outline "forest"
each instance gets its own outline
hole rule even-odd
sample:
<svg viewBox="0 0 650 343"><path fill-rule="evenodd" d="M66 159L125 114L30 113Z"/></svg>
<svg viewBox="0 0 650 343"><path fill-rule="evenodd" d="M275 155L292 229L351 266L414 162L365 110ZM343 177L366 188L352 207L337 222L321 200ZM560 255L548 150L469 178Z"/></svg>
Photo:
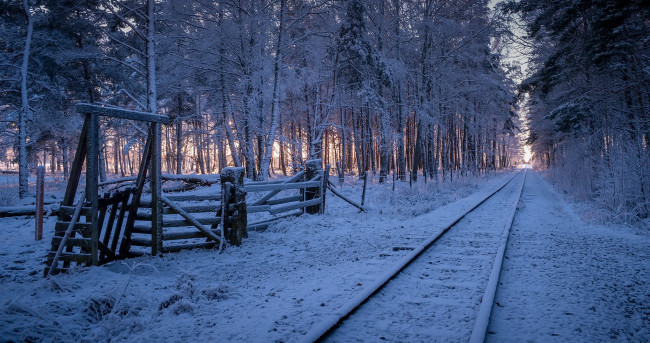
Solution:
<svg viewBox="0 0 650 343"><path fill-rule="evenodd" d="M68 174L83 121L74 106L80 102L163 114L172 119L162 130L162 160L164 173L217 173L226 166L242 166L250 180L264 180L275 175L288 175L302 168L306 159L321 158L337 174L375 173L381 183L391 176L401 180L424 178L444 182L463 175L478 175L521 164L524 146L532 150L535 167L547 170L555 182L576 196L593 200L625 221L647 218L650 207L649 114L649 5L641 0L628 1L582 0L552 2L540 0L502 1L495 4L487 0L273 0L166 0L25 0L0 2L0 95L0 170L19 170L19 194L28 195L27 177L37 165L45 165L49 173ZM101 122L100 178L135 175L148 129L142 123L112 118Z"/></svg>
<svg viewBox="0 0 650 343"><path fill-rule="evenodd" d="M528 124L527 142L534 152L537 167L550 169L553 180L567 192L583 199L593 200L617 221L632 222L648 218L650 203L650 3L642 0L624 1L583 0L561 1L522 0L503 3L502 11L512 19L518 16L527 34L527 47L531 73L519 86L520 103Z"/></svg>
<svg viewBox="0 0 650 343"><path fill-rule="evenodd" d="M244 166L249 179L262 180L274 173L286 174L300 168L305 159L321 158L342 172L359 174L370 169L384 179L392 170L401 180L409 176L452 178L455 173L479 173L509 166L518 158L515 124L515 88L503 68L499 54L499 24L484 1L318 1L296 0L264 1L56 1L2 2L2 44L2 140L3 168L29 170L36 164L46 165L49 170L67 172L82 122L73 105L82 102L160 113L172 117L172 123L163 128L163 170L170 173L218 173L224 166ZM137 165L146 130L141 124L113 119L102 123L101 174L133 175Z"/></svg>

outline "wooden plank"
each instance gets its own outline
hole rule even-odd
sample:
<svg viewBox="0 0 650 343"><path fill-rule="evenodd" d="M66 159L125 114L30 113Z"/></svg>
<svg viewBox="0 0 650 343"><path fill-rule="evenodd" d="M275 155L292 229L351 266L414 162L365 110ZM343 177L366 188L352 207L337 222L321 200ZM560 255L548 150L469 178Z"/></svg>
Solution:
<svg viewBox="0 0 650 343"><path fill-rule="evenodd" d="M76 206L66 206L62 205L59 210L59 214L61 215L72 216L76 208ZM81 210L81 216L90 216L92 208L87 206L83 206Z"/></svg>
<svg viewBox="0 0 650 343"><path fill-rule="evenodd" d="M153 133L153 139L151 157L151 171L150 184L152 195L151 204L152 218L151 222L152 228L152 234L151 238L152 242L152 255L158 255L162 250L162 233L163 229L162 222L163 218L162 210L163 208L162 199L161 158L161 124L156 122L151 124L154 128Z"/></svg>
<svg viewBox="0 0 650 343"><path fill-rule="evenodd" d="M126 177L100 182L99 185L100 187L103 186L120 183L127 182L137 181L137 176L129 176L131 177Z"/></svg>
<svg viewBox="0 0 650 343"><path fill-rule="evenodd" d="M194 195L175 195L173 196L167 195L167 198L171 200L171 201L180 202L197 201L195 202L208 201L221 201L221 195L216 196L210 195L206 196ZM140 208L151 208L151 200L140 200ZM204 205L209 206L219 207L219 203L213 205Z"/></svg>
<svg viewBox="0 0 650 343"><path fill-rule="evenodd" d="M268 181L254 181L245 183L246 186L250 185L251 186L273 184L282 184L288 182L288 180L272 180Z"/></svg>
<svg viewBox="0 0 650 343"><path fill-rule="evenodd" d="M34 205L28 205L24 206L8 206L0 207L0 218L6 217L21 216L26 216L35 215L36 210Z"/></svg>
<svg viewBox="0 0 650 343"><path fill-rule="evenodd" d="M91 240L87 238L68 238L66 241L66 246L69 246L82 247L90 249L91 247ZM55 236L53 237L52 238L52 244L60 245L63 239L63 237L59 236Z"/></svg>
<svg viewBox="0 0 650 343"><path fill-rule="evenodd" d="M117 247L120 235L121 235L122 227L127 210L128 204L129 199L131 195L131 191L125 191L120 199L121 203L117 223L114 230L113 239L110 248L114 253L118 254Z"/></svg>
<svg viewBox="0 0 650 343"><path fill-rule="evenodd" d="M148 112L143 112L117 108L99 106L85 103L79 103L76 107L77 112L85 114L96 114L101 116L105 116L124 119L143 121L158 123L164 123L166 124L170 122L170 118L168 116L160 115Z"/></svg>
<svg viewBox="0 0 650 343"><path fill-rule="evenodd" d="M163 253L165 253L178 252L182 250L195 249L209 249L213 248L218 244L214 242L202 242L200 243L188 244L184 244L165 246L163 248Z"/></svg>
<svg viewBox="0 0 650 343"><path fill-rule="evenodd" d="M132 228L132 233L149 234L151 234L151 227L148 225L134 225Z"/></svg>
<svg viewBox="0 0 650 343"><path fill-rule="evenodd" d="M261 198L251 204L251 206L260 205L264 204L264 203L272 197L280 192L280 190L274 190L266 194ZM305 172L301 171L289 179L281 183L284 184L294 182L301 179L303 176ZM244 189L246 186L245 184Z"/></svg>
<svg viewBox="0 0 650 343"><path fill-rule="evenodd" d="M150 247L151 245L151 239L147 238L143 238L135 237L137 238L132 237L131 240L131 245L136 246Z"/></svg>
<svg viewBox="0 0 650 343"><path fill-rule="evenodd" d="M205 238L205 235L201 232L195 230L191 231L169 232L163 233L163 237L165 241L185 239L200 238ZM210 229L216 235L220 235L220 230L214 229Z"/></svg>
<svg viewBox="0 0 650 343"><path fill-rule="evenodd" d="M293 202L302 200L302 196L300 195L294 195L296 196L285 197L283 198L273 199L266 201L265 205L276 205Z"/></svg>
<svg viewBox="0 0 650 343"><path fill-rule="evenodd" d="M152 132L152 128L150 125L148 136L145 145L141 162L139 167L135 190L133 196L129 210L129 214L127 220L124 231L124 235L121 242L119 252L120 256L129 256L131 232L135 222L138 209L140 205L140 200L146 179L146 176L151 156Z"/></svg>
<svg viewBox="0 0 650 343"><path fill-rule="evenodd" d="M163 227L169 228L170 227L195 226L195 224L186 219L169 219L163 221ZM201 225L216 225L221 222L221 218L217 217L213 217L211 218L193 218Z"/></svg>
<svg viewBox="0 0 650 343"><path fill-rule="evenodd" d="M350 204L360 209L360 211L366 211L365 207L361 206L362 205L357 204L343 195L337 191L332 187L328 185L328 187L331 192Z"/></svg>
<svg viewBox="0 0 650 343"><path fill-rule="evenodd" d="M121 194L114 194L111 200L112 201L111 208L108 221L106 225L106 231L104 232L104 236L101 242L104 246L108 246L110 243L111 235L114 228L115 221L117 214L117 212L121 198ZM99 257L100 260L102 260L107 256L102 252ZM101 246L100 249L101 251Z"/></svg>
<svg viewBox="0 0 650 343"><path fill-rule="evenodd" d="M91 223L75 223L73 230L74 231L82 234L82 236L86 237L90 237L91 235ZM63 233L66 229L69 226L70 222L64 221L57 221L55 225L55 234Z"/></svg>
<svg viewBox="0 0 650 343"><path fill-rule="evenodd" d="M167 198L162 195L160 197L161 201L171 208L175 211L182 216L199 230L205 234L205 236L215 241L215 242L219 242L221 240L211 231L203 227L201 223L196 219L183 210L178 206ZM162 237L162 231L161 233L161 239ZM212 219L217 219L216 217Z"/></svg>
<svg viewBox="0 0 650 343"><path fill-rule="evenodd" d="M291 189L309 188L313 187L317 187L322 183L319 181L308 181L304 182L299 182L278 184L256 185L251 186L247 185L244 186L244 190L248 193L254 192L271 191L279 191Z"/></svg>
<svg viewBox="0 0 650 343"><path fill-rule="evenodd" d="M174 201L220 201L221 199L221 195L222 194L218 193L217 194L195 195L189 194L167 195L166 196L169 200Z"/></svg>
<svg viewBox="0 0 650 343"><path fill-rule="evenodd" d="M116 255L115 255L114 251L110 250L103 242L98 242L98 246L99 250L101 253L100 260L100 264L102 264L116 259Z"/></svg>
<svg viewBox="0 0 650 343"><path fill-rule="evenodd" d="M90 125L90 119L85 115L83 126L72 166L68 180L64 197L62 203L63 206L72 206L74 203L74 199L79 182L87 152L87 132Z"/></svg>
<svg viewBox="0 0 650 343"><path fill-rule="evenodd" d="M199 175L192 175L170 174L162 174L161 176L163 180L176 181L182 181L190 183L197 183L203 185L210 185L215 184L220 182L219 175L211 177Z"/></svg>
<svg viewBox="0 0 650 343"><path fill-rule="evenodd" d="M275 214L292 210L297 209L304 208L310 206L318 205L322 202L320 198L316 198L316 199L309 200L301 202L273 208L268 212L271 214Z"/></svg>
<svg viewBox="0 0 650 343"><path fill-rule="evenodd" d="M217 209L220 208L221 204L217 203L218 204L202 205L196 205L180 206L183 210L189 213L204 213L209 212L217 214L216 213ZM167 207L163 213L166 214L170 213L174 213L174 211L168 208Z"/></svg>
<svg viewBox="0 0 650 343"><path fill-rule="evenodd" d="M90 124L88 132L88 152L86 168L86 197L90 203L91 211L90 220L92 224L91 229L92 240L91 255L91 259L92 265L98 265L98 248L97 243L99 239L99 229L100 231L98 200L99 156L99 117L97 113L92 113L88 115L90 118Z"/></svg>
<svg viewBox="0 0 650 343"><path fill-rule="evenodd" d="M258 206L247 206L247 213L254 213L263 212L267 212L271 210L271 206L269 205L260 205Z"/></svg>
<svg viewBox="0 0 650 343"><path fill-rule="evenodd" d="M144 212L138 211L136 216L136 220L146 221L150 221L152 217L151 213L149 212Z"/></svg>

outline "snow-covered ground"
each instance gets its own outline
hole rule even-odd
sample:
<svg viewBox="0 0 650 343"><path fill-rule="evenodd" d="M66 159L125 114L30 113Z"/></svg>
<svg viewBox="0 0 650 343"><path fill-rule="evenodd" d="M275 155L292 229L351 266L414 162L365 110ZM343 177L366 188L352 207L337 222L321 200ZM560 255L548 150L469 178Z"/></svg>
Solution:
<svg viewBox="0 0 650 343"><path fill-rule="evenodd" d="M241 247L229 247L222 253L211 250L199 250L119 261L101 267L83 268L46 280L42 278L43 258L49 246L55 217L46 218L44 241L33 241L33 218L0 218L2 233L0 237L0 340L58 341L194 341L198 342L229 341L259 342L300 341L309 330L363 289L409 251L392 248L414 245L431 228L462 211L474 200L506 180L512 174L502 174L486 180L465 180L452 184L416 183L412 189L407 183L399 183L393 193L389 185L371 184L368 191L369 212L362 213L329 194L326 214L293 218L277 223L264 232L251 232ZM623 227L591 227L581 223L557 193L537 175L530 172L524 194L524 201L514 225L525 224L512 235L512 244L521 244L520 252L507 248L503 291L496 294L501 307L495 309L494 338L545 341L549 338L589 341L602 336L570 334L579 320L583 334L597 325L610 331L638 332L647 323L650 312L647 253L650 242L647 234L636 234ZM543 319L541 311L530 316L525 312L545 308L560 311L560 304L588 298L593 299L596 310L588 318L575 309L574 314ZM544 292L543 274L506 288L508 277L517 278L529 271L530 259L536 259L538 268L547 270L549 290ZM522 232L539 231L540 226L551 228L544 239L528 241ZM358 183L345 185L343 191L352 198L361 198ZM598 277L600 287L576 287L585 281L585 274ZM607 300L610 308L627 308L618 312L608 312L597 301ZM583 234L577 235L574 228L562 226L574 220ZM509 315L520 321L512 324L499 324ZM647 336L618 335L633 340L649 340ZM545 335L558 326L561 336ZM552 262L555 255L570 264ZM524 323L523 316L542 319ZM402 322L403 330L410 331L409 322ZM556 277L549 270L562 274L563 281ZM502 299L509 290L510 304ZM535 189L545 190L541 195L534 193ZM508 327L522 335L503 330ZM586 273L576 273L579 266ZM529 331L517 330L525 325Z"/></svg>
<svg viewBox="0 0 650 343"><path fill-rule="evenodd" d="M529 173L522 195L522 200L511 233L500 281L492 311L492 318L487 341L496 342L552 341L557 342L602 342L606 341L639 342L650 342L650 232L617 226L588 225L584 223L570 205L546 182L537 173Z"/></svg>
<svg viewBox="0 0 650 343"><path fill-rule="evenodd" d="M327 342L352 342L362 336L366 342L465 342L469 341L477 314L501 240L501 236L517 203L518 195L524 176L523 172L517 174L506 186L460 220L432 246L428 249L383 288L328 337ZM445 228L456 220L449 222L439 220L442 216L435 211L420 217L429 219L429 225L419 225L413 230L421 237L431 236L436 237L436 231L442 233Z"/></svg>

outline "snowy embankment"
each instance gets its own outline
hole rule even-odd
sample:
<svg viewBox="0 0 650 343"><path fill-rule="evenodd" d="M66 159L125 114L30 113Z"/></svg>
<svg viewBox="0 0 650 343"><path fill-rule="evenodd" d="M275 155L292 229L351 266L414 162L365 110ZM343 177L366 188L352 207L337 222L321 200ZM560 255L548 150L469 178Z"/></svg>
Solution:
<svg viewBox="0 0 650 343"><path fill-rule="evenodd" d="M43 259L49 243L55 218L47 219L44 241L33 242L33 218L0 218L2 254L0 261L0 338L4 340L101 341L236 341L259 342L300 340L307 331L322 320L323 316L340 307L409 251L392 248L415 245L427 233L427 226L461 211L474 198L503 182L510 175L501 175L488 180L477 180L441 185L417 183L412 190L407 183L399 183L394 193L389 185L372 184L368 191L369 213L361 213L329 194L326 214L288 219L271 226L266 232L252 232L240 248L228 247L222 254L212 250L185 251L160 257L145 257L112 263L102 267L84 268L46 280L42 279ZM343 190L350 197L360 198L358 183L345 185ZM601 280L617 280L618 276L613 270L599 270ZM620 236L619 230L602 228L611 238ZM570 256L573 247L561 245L558 249ZM648 241L647 236L635 236L638 245ZM647 284L643 283L639 291L649 294ZM438 209L424 216L414 217L434 208ZM545 254L543 247L529 254ZM467 198L442 206L459 197ZM612 253L628 254L624 249ZM647 262L642 271L647 276Z"/></svg>

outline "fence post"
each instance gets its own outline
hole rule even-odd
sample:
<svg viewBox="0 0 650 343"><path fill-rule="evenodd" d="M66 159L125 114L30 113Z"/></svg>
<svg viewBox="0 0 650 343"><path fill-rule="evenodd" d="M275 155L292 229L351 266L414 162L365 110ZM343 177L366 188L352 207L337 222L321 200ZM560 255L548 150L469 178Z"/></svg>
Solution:
<svg viewBox="0 0 650 343"><path fill-rule="evenodd" d="M322 178L323 176L323 171L321 163L321 159L314 159L306 162L305 177L307 181L311 180L319 176ZM305 201L320 198L322 194L321 186L305 188ZM305 208L306 213L311 214L317 214L321 212L322 201L320 204L309 206Z"/></svg>
<svg viewBox="0 0 650 343"><path fill-rule="evenodd" d="M336 162L336 167L338 175L338 179L339 187L340 187L343 185L344 181L344 173L343 168L342 168L340 163L338 162Z"/></svg>
<svg viewBox="0 0 650 343"><path fill-rule="evenodd" d="M366 193L368 177L368 171L365 171L364 176L363 187L362 192L362 196L361 205L363 206L365 202Z"/></svg>
<svg viewBox="0 0 650 343"><path fill-rule="evenodd" d="M327 189L329 181L330 168L331 168L330 164L327 164L324 171L321 190L322 194L321 195L321 205L320 214L324 214L325 208L326 197Z"/></svg>
<svg viewBox="0 0 650 343"><path fill-rule="evenodd" d="M43 214L44 192L44 179L45 167L40 165L37 169L36 195L35 210L35 240L41 240L43 232Z"/></svg>
<svg viewBox="0 0 650 343"><path fill-rule="evenodd" d="M223 229L230 244L238 246L241 245L242 239L248 237L246 228L247 224L246 192L244 189L244 179L245 168L241 167L226 167L221 171L222 204L224 204L222 211L222 217ZM233 207L232 211L229 210Z"/></svg>

